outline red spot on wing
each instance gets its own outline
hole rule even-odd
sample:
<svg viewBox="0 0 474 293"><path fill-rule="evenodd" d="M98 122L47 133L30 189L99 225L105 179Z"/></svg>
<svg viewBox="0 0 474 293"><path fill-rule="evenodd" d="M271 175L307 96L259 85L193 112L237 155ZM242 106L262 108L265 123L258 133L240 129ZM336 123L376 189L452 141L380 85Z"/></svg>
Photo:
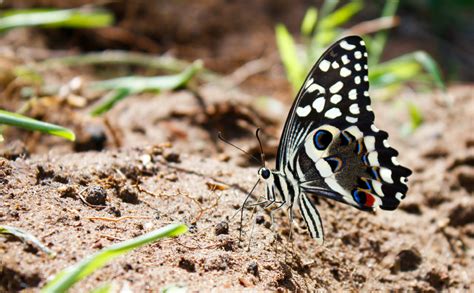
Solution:
<svg viewBox="0 0 474 293"><path fill-rule="evenodd" d="M365 193L366 197L366 199L365 206L369 207L373 207L374 203L375 203L375 199L374 196L368 193Z"/></svg>

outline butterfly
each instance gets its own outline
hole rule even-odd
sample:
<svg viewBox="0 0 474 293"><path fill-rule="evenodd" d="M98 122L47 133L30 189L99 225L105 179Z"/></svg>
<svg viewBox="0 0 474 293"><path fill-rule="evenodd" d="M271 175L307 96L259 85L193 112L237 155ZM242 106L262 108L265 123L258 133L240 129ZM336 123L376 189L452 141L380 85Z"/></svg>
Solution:
<svg viewBox="0 0 474 293"><path fill-rule="evenodd" d="M385 210L395 210L407 192L407 178L412 172L398 163L397 158L398 152L387 143L388 133L379 129L374 126L374 114L370 105L368 76L367 53L364 41L358 36L348 36L338 41L326 50L310 71L296 97L284 126L277 154L275 171L262 166L258 172L259 178L265 182L267 202L289 205L291 211L298 206L310 234L320 245L324 240L324 232L322 222L318 211L307 195L315 195L335 200L352 206L363 211L372 211L378 208Z"/></svg>

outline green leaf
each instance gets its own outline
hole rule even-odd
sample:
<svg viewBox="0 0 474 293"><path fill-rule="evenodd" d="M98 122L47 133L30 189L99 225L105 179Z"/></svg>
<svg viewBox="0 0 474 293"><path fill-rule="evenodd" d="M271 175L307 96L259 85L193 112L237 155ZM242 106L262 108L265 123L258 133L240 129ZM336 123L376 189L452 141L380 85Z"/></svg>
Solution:
<svg viewBox="0 0 474 293"><path fill-rule="evenodd" d="M445 86L442 80L441 74L436 63L426 52L421 51L417 51L412 53L409 53L372 67L369 71L369 78L373 86L378 87L382 87L396 83L400 83L411 80L416 81L421 77L420 72L424 69L430 76L436 86L441 89L445 89Z"/></svg>
<svg viewBox="0 0 474 293"><path fill-rule="evenodd" d="M296 48L295 42L293 38L284 25L278 24L276 27L276 37L279 54L286 71L287 77L292 86L294 92L297 92L304 79L304 70L303 64L299 61Z"/></svg>
<svg viewBox="0 0 474 293"><path fill-rule="evenodd" d="M94 83L91 87L94 89L105 90L112 90L112 92L105 96L103 101L91 111L92 116L99 115L104 113L111 109L116 103L131 94L135 94L147 91L153 91L170 90L185 86L198 71L202 69L202 61L198 60L182 72L178 74L166 76L150 77L133 76L117 78Z"/></svg>
<svg viewBox="0 0 474 293"><path fill-rule="evenodd" d="M172 237L180 235L187 232L188 228L183 224L171 224L165 227L145 234L138 237L115 244L105 248L94 254L84 259L78 263L67 268L56 275L54 279L47 284L40 292L64 292L74 285L77 282L91 274L98 269L102 267L110 261L130 251L165 237Z"/></svg>
<svg viewBox="0 0 474 293"><path fill-rule="evenodd" d="M310 36L312 33L316 25L317 21L317 16L318 10L314 7L310 7L306 12L301 25L301 31L302 35L306 36Z"/></svg>
<svg viewBox="0 0 474 293"><path fill-rule="evenodd" d="M322 30L335 28L342 25L348 21L357 13L362 9L362 4L358 1L354 1L347 4L338 9L331 13L321 20L321 28Z"/></svg>
<svg viewBox="0 0 474 293"><path fill-rule="evenodd" d="M408 102L407 105L410 117L410 127L409 132L412 132L418 128L423 122L424 118L420 108L415 104L411 102Z"/></svg>
<svg viewBox="0 0 474 293"><path fill-rule="evenodd" d="M90 10L68 9L64 10L50 9L30 9L26 10L9 10L2 13L2 17L0 19L0 31L20 27L39 26L60 27L83 28L92 28L103 27L111 25L114 19L111 13L103 10Z"/></svg>
<svg viewBox="0 0 474 293"><path fill-rule="evenodd" d="M26 243L32 244L36 246L48 255L53 256L56 254L44 245L34 236L33 235L18 228L13 227L9 226L0 226L0 234L5 234L12 235L16 237L22 241Z"/></svg>
<svg viewBox="0 0 474 293"><path fill-rule="evenodd" d="M0 124L4 124L22 128L29 130L35 131L39 131L45 133L57 136L73 141L75 140L75 134L70 130L61 126L44 122L27 117L19 114L8 112L9 111L0 110Z"/></svg>

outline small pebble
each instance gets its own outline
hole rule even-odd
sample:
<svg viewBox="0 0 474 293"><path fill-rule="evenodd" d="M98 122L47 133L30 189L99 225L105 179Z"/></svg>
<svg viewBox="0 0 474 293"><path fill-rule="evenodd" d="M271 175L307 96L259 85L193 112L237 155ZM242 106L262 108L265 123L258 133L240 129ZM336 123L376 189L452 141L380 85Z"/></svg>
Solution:
<svg viewBox="0 0 474 293"><path fill-rule="evenodd" d="M119 193L118 196L123 202L134 204L138 204L139 202L138 195L134 188L128 184L127 184L121 188Z"/></svg>
<svg viewBox="0 0 474 293"><path fill-rule="evenodd" d="M223 221L219 223L218 223L215 228L215 235L229 234L228 233L229 231L229 227L227 222Z"/></svg>
<svg viewBox="0 0 474 293"><path fill-rule="evenodd" d="M180 155L178 153L170 152L166 152L164 155L164 157L167 162L180 163Z"/></svg>
<svg viewBox="0 0 474 293"><path fill-rule="evenodd" d="M186 271L191 272L195 272L196 270L195 265L193 261L185 258L181 258L178 264L179 267L186 270Z"/></svg>
<svg viewBox="0 0 474 293"><path fill-rule="evenodd" d="M85 199L89 204L96 205L104 205L106 204L107 194L106 190L103 187L99 186L92 186L87 189L87 195Z"/></svg>
<svg viewBox="0 0 474 293"><path fill-rule="evenodd" d="M247 268L247 272L252 274L253 275L258 277L259 273L258 265L257 262L254 261L250 263Z"/></svg>
<svg viewBox="0 0 474 293"><path fill-rule="evenodd" d="M255 219L257 225L258 224L263 224L265 221L265 217L262 215L257 215Z"/></svg>

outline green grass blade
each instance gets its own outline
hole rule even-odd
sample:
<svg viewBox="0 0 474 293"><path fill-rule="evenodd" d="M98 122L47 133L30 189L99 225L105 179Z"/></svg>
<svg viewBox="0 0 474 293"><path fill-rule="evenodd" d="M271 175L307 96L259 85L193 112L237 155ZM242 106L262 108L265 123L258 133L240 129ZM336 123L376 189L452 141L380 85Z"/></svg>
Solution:
<svg viewBox="0 0 474 293"><path fill-rule="evenodd" d="M102 267L111 260L132 250L165 237L172 237L180 235L187 232L188 228L183 224L172 224L165 227L148 233L135 238L118 243L105 248L94 254L88 257L76 264L69 267L57 274L55 278L46 285L42 290L42 292L64 292L77 282L91 274L98 269Z"/></svg>
<svg viewBox="0 0 474 293"><path fill-rule="evenodd" d="M23 128L28 130L37 131L57 136L73 141L75 140L75 134L70 130L61 126L44 122L27 117L19 114L8 112L9 111L0 110L0 124L10 125L13 126Z"/></svg>
<svg viewBox="0 0 474 293"><path fill-rule="evenodd" d="M369 67L374 65L378 63L380 59L384 49L386 41L388 37L388 32L386 29L385 31L381 31L376 34L372 40L370 48L368 63L369 63ZM381 17L393 17L395 14L399 4L399 0L387 0L382 13Z"/></svg>
<svg viewBox="0 0 474 293"><path fill-rule="evenodd" d="M131 94L136 94L145 91L151 91L172 90L186 85L202 68L202 61L198 60L182 72L178 74L166 76L150 77L133 76L117 78L94 83L91 87L95 89L104 90L113 90L103 98L105 99L92 109L91 115L95 116L103 114L109 110L118 102Z"/></svg>
<svg viewBox="0 0 474 293"><path fill-rule="evenodd" d="M294 92L297 92L304 79L304 75L303 64L299 61L297 53L295 41L287 29L283 24L278 24L276 27L276 35L277 45L281 59L286 71L287 77L291 84Z"/></svg>
<svg viewBox="0 0 474 293"><path fill-rule="evenodd" d="M362 9L362 3L359 1L354 1L345 5L331 13L321 20L320 26L322 30L331 29L340 26L348 21L357 13Z"/></svg>
<svg viewBox="0 0 474 293"><path fill-rule="evenodd" d="M0 21L0 31L8 30L19 27L42 26L66 27L77 28L94 28L108 26L112 24L114 19L111 13L103 10L88 10L68 9L64 10L50 9L30 9L26 10L11 10L3 12Z"/></svg>
<svg viewBox="0 0 474 293"><path fill-rule="evenodd" d="M48 248L39 241L36 237L29 233L24 231L21 229L9 226L0 226L0 234L5 234L12 235L16 237L22 241L26 243L32 244L36 246L41 250L52 257L56 254Z"/></svg>
<svg viewBox="0 0 474 293"><path fill-rule="evenodd" d="M179 74L164 76L152 77L132 76L110 79L111 80L100 81L92 84L92 88L96 89L105 90L127 89L132 93L139 93L144 91L165 90L170 90L185 86L190 79L200 70L202 69L202 61L198 60Z"/></svg>
<svg viewBox="0 0 474 293"><path fill-rule="evenodd" d="M445 90L445 85L442 78L441 72L436 62L430 55L423 51L418 51L413 53L414 59L415 59L422 65L425 70L431 77L437 87L441 89Z"/></svg>
<svg viewBox="0 0 474 293"><path fill-rule="evenodd" d="M302 35L306 36L310 36L315 28L317 21L318 10L314 7L310 7L306 12L301 25L301 31Z"/></svg>
<svg viewBox="0 0 474 293"><path fill-rule="evenodd" d="M103 100L100 104L93 108L90 114L93 116L98 116L108 111L117 103L128 96L131 92L127 89L123 89L119 88L110 92L104 96Z"/></svg>

